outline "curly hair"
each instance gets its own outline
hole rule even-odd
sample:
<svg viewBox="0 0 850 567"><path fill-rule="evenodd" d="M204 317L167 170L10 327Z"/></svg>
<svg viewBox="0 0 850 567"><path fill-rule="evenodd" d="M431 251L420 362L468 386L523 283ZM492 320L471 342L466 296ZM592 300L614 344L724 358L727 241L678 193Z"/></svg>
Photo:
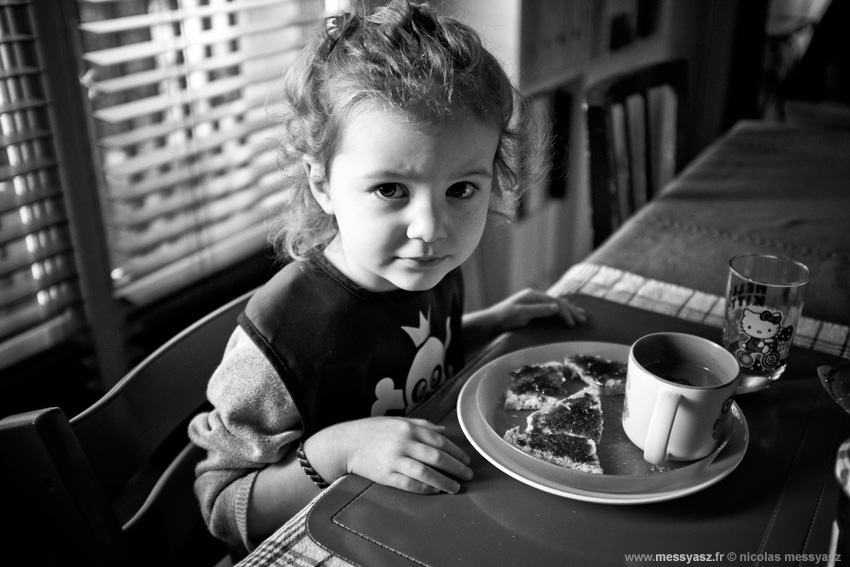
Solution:
<svg viewBox="0 0 850 567"><path fill-rule="evenodd" d="M361 1L350 13L326 19L284 75L282 87L282 110L276 118L281 128L281 138L277 141L278 161L284 176L282 202L270 239L278 259L304 260L321 250L336 236L337 228L333 216L325 214L311 194L302 158L310 155L329 171L345 121L366 102L399 112L417 123L439 125L458 112L470 112L501 132L494 163L494 179L490 210L505 215L519 196L529 174L527 155L529 146L537 138L518 94L496 58L483 47L477 32L458 21L437 15L428 4L415 4L407 0L392 0L388 5L369 12Z"/></svg>

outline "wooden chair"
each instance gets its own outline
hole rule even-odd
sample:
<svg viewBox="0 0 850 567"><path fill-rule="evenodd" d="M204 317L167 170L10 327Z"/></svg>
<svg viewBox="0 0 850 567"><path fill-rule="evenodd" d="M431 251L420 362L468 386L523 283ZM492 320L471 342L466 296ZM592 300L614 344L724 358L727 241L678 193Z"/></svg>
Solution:
<svg viewBox="0 0 850 567"><path fill-rule="evenodd" d="M684 163L685 123L686 116L688 75L687 61L673 60L649 65L614 76L589 87L586 94L586 114L590 159L590 182L594 247L599 245L633 213L658 193L670 176L680 171Z"/></svg>
<svg viewBox="0 0 850 567"><path fill-rule="evenodd" d="M252 292L235 299L192 325L145 359L88 409L69 421L60 408L49 408L9 416L0 421L0 458L17 486L5 490L18 490L42 542L58 565L76 564L93 566L166 565L211 565L228 556L224 544L207 533L193 490L194 466L204 453L187 441L187 421L206 405L206 384L221 359L227 340Z"/></svg>

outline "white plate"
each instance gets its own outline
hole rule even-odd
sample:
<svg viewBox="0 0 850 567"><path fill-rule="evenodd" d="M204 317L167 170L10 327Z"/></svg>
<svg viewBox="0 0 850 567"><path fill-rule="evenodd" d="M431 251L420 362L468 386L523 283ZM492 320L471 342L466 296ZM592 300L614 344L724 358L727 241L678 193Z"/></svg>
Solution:
<svg viewBox="0 0 850 567"><path fill-rule="evenodd" d="M564 342L534 347L508 354L489 363L477 371L464 386L458 398L458 419L465 434L477 451L501 471L530 486L560 496L583 501L612 504L638 504L664 501L682 497L704 489L718 482L730 474L742 460L748 446L748 429L746 421L737 403L732 406L731 429L722 448L703 460L679 465L668 469L654 469L643 460L640 464L647 469L637 474L626 474L634 465L621 467L613 474L598 475L573 471L533 457L516 449L502 439L506 427L503 412L504 393L510 380L509 372L527 364L544 363L577 354L594 354L626 363L629 349L627 345L593 342ZM639 452L636 446L625 447L619 441L608 448L608 460L612 458L611 447L615 447L613 454L622 459L630 451ZM609 433L620 425L606 419L606 427ZM603 399L603 417L607 413Z"/></svg>

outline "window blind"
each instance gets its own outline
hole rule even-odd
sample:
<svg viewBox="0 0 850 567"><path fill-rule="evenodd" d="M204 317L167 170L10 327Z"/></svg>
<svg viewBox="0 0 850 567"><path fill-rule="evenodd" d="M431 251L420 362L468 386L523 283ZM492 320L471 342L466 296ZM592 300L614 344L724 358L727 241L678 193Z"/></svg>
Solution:
<svg viewBox="0 0 850 567"><path fill-rule="evenodd" d="M50 120L51 101L44 84L37 41L38 37L29 2L22 0L0 0L0 370L71 337L84 326L84 319L63 191Z"/></svg>
<svg viewBox="0 0 850 567"><path fill-rule="evenodd" d="M116 295L142 306L264 249L268 227L264 222L275 208L280 193L276 154L270 150L270 139L276 135L265 105L278 93L280 73L291 62L324 12L325 0L79 0L82 82L88 90L92 126L99 157L100 189L110 250L110 265Z"/></svg>

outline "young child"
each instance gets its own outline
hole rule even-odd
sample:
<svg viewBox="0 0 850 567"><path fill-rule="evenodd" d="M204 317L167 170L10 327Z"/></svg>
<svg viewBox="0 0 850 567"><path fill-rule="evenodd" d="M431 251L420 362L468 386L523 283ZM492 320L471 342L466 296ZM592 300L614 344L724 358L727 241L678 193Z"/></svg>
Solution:
<svg viewBox="0 0 850 567"><path fill-rule="evenodd" d="M488 218L516 199L523 176L520 155L528 130L518 98L503 70L469 27L434 14L430 7L397 0L369 14L362 8L328 21L284 77L284 130L279 159L288 178L287 203L273 240L280 254L291 261L250 299L207 390L214 409L195 418L190 425L190 439L209 454L197 469L196 491L211 532L237 549L251 549L310 501L321 488L350 472L383 484L418 493L458 492L459 481L470 480L469 457L444 435L442 426L405 416L462 368L464 342L485 339L535 318L560 314L568 325L585 319L580 309L540 292L525 290L484 311L463 315L463 285L460 268L477 247Z"/></svg>

